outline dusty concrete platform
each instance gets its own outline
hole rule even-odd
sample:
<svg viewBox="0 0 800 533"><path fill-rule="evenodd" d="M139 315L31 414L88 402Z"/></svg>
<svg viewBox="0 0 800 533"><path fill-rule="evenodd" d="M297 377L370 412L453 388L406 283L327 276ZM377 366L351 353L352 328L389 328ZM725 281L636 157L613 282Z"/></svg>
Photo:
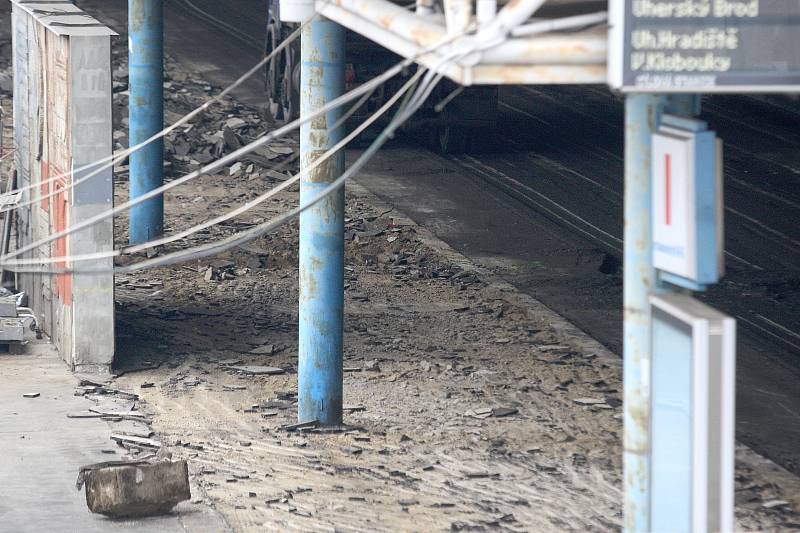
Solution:
<svg viewBox="0 0 800 533"><path fill-rule="evenodd" d="M119 459L123 451L110 440L111 428L101 419L67 419L67 413L85 410L94 404L88 399L74 396L77 380L65 367L49 344L30 346L33 353L21 355L0 354L0 472L0 530L6 532L62 531L99 532L130 531L147 532L219 531L225 529L222 523L198 505L183 504L171 515L134 520L113 520L88 512L83 491L75 491L75 480L80 466L97 462ZM23 397L28 393L40 393L36 398Z"/></svg>
<svg viewBox="0 0 800 533"><path fill-rule="evenodd" d="M178 458L189 460L191 480L201 488L194 497L213 504L236 531L599 531L616 531L621 525L620 361L570 324L497 277L498 272L475 265L398 211L403 205L387 205L359 187L348 187L345 353L346 430L341 432L287 432L283 426L296 421L297 229L294 223L224 256L174 267L117 276L119 372L112 387L140 395L137 409L147 412L156 438ZM796 479L741 447L737 452L737 530L750 531L786 531L798 528ZM201 178L166 195L168 230L178 230L222 212L285 180L270 168L283 158L269 155L270 164ZM246 121L236 128L243 139L251 139L269 129L254 109L231 100L205 115L192 129L167 138L171 174L181 175L209 157L213 144L201 134L218 133L231 117ZM166 110L173 119L209 97L202 66L177 60L166 65L172 88ZM297 204L297 192L290 190L234 221L164 250L207 242L258 223ZM254 375L237 369L255 364L281 367L284 374ZM124 88L124 38L115 47L119 88ZM118 167L117 199L127 198L125 167ZM118 116L126 116L127 97L121 89L115 96ZM125 216L117 226L118 243L127 242ZM279 155L297 143L294 136L283 143ZM125 143L125 128L118 123L116 138Z"/></svg>

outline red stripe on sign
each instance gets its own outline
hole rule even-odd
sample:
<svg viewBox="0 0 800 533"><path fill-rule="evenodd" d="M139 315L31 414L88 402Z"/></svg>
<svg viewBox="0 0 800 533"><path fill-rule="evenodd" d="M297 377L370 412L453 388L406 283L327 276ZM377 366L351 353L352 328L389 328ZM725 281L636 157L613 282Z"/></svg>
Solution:
<svg viewBox="0 0 800 533"><path fill-rule="evenodd" d="M665 222L667 226L671 224L671 154L665 154Z"/></svg>

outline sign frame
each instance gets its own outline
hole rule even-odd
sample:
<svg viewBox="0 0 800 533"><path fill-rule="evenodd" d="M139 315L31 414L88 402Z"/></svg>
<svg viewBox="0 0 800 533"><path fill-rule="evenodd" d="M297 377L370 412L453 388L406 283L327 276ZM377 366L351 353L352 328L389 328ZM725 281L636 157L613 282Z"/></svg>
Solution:
<svg viewBox="0 0 800 533"><path fill-rule="evenodd" d="M684 86L668 85L633 85L625 83L626 64L626 52L629 51L630 29L627 24L627 15L629 6L634 0L609 0L608 58L607 63L608 85L612 88L625 93L659 94L678 93L688 94L705 93L736 93L740 94L751 93L755 94L774 93L800 93L800 67L795 71L789 71L786 75L793 75L798 77L798 81L794 83L754 84L688 84ZM656 4L660 0L651 0ZM798 25L798 34L800 34L800 25Z"/></svg>
<svg viewBox="0 0 800 533"><path fill-rule="evenodd" d="M724 272L724 230L722 172L722 143L713 131L708 130L706 121L664 114L661 119L661 127L653 133L651 165L652 184L651 215L654 266L668 281L696 290L703 290L706 285L716 283Z"/></svg>
<svg viewBox="0 0 800 533"><path fill-rule="evenodd" d="M735 429L735 388L736 320L687 295L666 293L650 295L652 318L652 358L649 372L650 398L650 531L683 530L699 533L732 530L734 525Z"/></svg>

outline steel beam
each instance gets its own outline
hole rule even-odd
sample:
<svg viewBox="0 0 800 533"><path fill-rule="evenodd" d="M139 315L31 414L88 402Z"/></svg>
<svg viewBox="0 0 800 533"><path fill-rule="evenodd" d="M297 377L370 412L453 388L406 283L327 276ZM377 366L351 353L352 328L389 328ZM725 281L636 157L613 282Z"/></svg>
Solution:
<svg viewBox="0 0 800 533"><path fill-rule="evenodd" d="M452 54L452 48L445 47L429 53L423 53L435 43L441 42L446 36L446 28L434 20L416 15L385 0L337 0L336 3L317 1L318 12L399 54L430 68L435 68L452 80L462 85L485 84L552 84L605 83L607 79L605 62L607 57L606 32L602 27L563 34L552 33L509 39L497 46L455 62L443 63L443 59Z"/></svg>
<svg viewBox="0 0 800 533"><path fill-rule="evenodd" d="M343 362L344 194L344 189L340 189L300 215L299 284L300 289L299 310L298 417L300 422L318 421L325 426L342 424ZM301 89L300 106L301 116L317 110L343 93L345 88L345 31L342 26L326 19L317 19L304 28L301 37ZM342 116L338 109L302 125L300 135L300 169L305 168L343 137L343 127L334 131L329 128ZM340 152L303 176L300 183L300 203L304 203L315 197L344 171L344 152Z"/></svg>
<svg viewBox="0 0 800 533"><path fill-rule="evenodd" d="M146 140L163 129L163 0L129 0L129 142L132 147ZM163 140L159 139L130 155L130 172L129 195L132 200L161 186L163 182ZM130 244L139 244L163 234L163 196L159 196L130 208Z"/></svg>
<svg viewBox="0 0 800 533"><path fill-rule="evenodd" d="M625 111L624 257L623 295L624 315L623 333L624 427L624 530L628 533L650 531L650 466L649 462L650 442L650 403L651 323L649 295L657 290L652 259L651 202L651 134L657 129L663 111L691 117L699 113L699 98L693 95L677 95L634 94L626 96Z"/></svg>

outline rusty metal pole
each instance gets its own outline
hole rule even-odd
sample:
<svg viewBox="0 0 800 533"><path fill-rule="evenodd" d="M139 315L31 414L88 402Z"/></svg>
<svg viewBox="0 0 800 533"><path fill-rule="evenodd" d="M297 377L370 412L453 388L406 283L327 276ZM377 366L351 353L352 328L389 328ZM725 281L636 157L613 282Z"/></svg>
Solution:
<svg viewBox="0 0 800 533"><path fill-rule="evenodd" d="M160 131L163 127L163 0L129 0L129 142L131 147L145 141ZM129 197L134 199L163 185L163 139L158 139L132 154L130 160ZM163 231L163 196L159 196L131 208L129 230L131 244L140 244L159 236Z"/></svg>
<svg viewBox="0 0 800 533"><path fill-rule="evenodd" d="M340 188L300 215L299 285L298 418L300 422L318 421L323 425L340 425L342 421L343 379L344 247L344 188ZM343 27L326 19L317 19L304 27L301 38L300 95L301 117L318 109L342 94L345 88L345 31ZM338 109L304 124L300 133L300 169L307 167L343 137L343 126L334 131L329 128L342 116ZM300 184L300 203L304 203L315 197L344 172L344 152L340 152L302 177Z"/></svg>
<svg viewBox="0 0 800 533"><path fill-rule="evenodd" d="M623 345L624 415L624 529L626 533L650 531L650 466L649 462L650 442L650 399L651 321L648 295L657 289L652 259L651 205L651 135L657 129L663 111L690 117L699 113L699 98L694 95L654 95L632 94L626 97L625 110L625 174L624 197L624 273L623 280L624 304Z"/></svg>

